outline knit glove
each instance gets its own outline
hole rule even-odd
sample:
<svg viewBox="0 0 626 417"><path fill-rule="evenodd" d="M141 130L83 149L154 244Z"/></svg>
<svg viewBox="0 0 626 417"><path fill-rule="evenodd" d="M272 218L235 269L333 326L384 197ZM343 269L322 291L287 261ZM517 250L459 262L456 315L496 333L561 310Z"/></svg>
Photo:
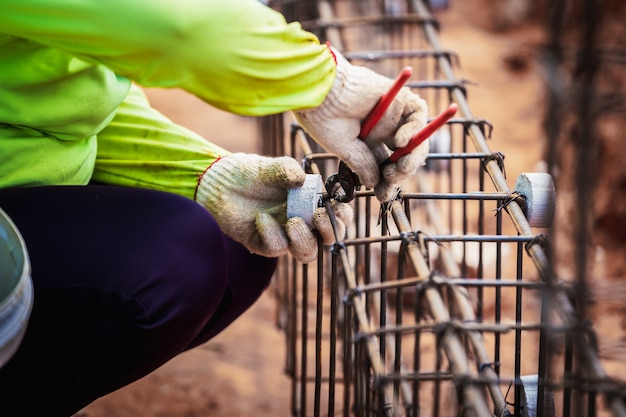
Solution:
<svg viewBox="0 0 626 417"><path fill-rule="evenodd" d="M402 88L367 138L358 138L362 122L378 101L389 89L394 81L367 68L352 65L338 52L331 48L336 58L337 64L335 81L330 91L320 106L310 109L294 111L295 119L311 137L329 152L333 153L346 163L358 176L362 184L374 189L379 200L386 201L390 198L396 183L415 174L418 168L424 164L429 148L428 141L424 142L411 153L401 158L395 163L387 164L381 173L378 166L389 157L393 150L406 146L410 139L414 135L426 125L428 110L426 102L407 87Z"/></svg>
<svg viewBox="0 0 626 417"><path fill-rule="evenodd" d="M271 158L253 154L235 153L221 158L214 162L200 178L196 194L196 201L207 208L214 217L225 234L242 244L252 252L268 257L276 257L289 252L300 262L310 262L318 256L316 232L320 235L325 245L334 242L335 237L328 214L324 208L318 208L313 215L313 230L299 217L286 218L288 189L302 186L307 176L295 159L288 157ZM336 216L340 235L344 235L346 226L352 221L352 209L348 204L334 203L333 209Z"/></svg>

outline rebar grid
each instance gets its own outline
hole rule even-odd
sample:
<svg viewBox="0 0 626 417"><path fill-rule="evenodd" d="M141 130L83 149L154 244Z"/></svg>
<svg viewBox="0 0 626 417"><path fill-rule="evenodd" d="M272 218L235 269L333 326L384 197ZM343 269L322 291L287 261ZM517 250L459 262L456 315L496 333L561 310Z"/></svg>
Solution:
<svg viewBox="0 0 626 417"><path fill-rule="evenodd" d="M487 121L472 116L463 83L453 72L456 55L439 46L436 21L422 2L408 1L403 16L373 15L336 18L333 10L350 10L350 2L290 2L273 5L298 10L292 15L324 40L328 39L352 61L364 63L391 77L403 66L413 65L419 80L406 84L420 93L435 110L455 101L460 112L433 142L450 145L443 151L432 147L426 168L395 201L381 208L370 190L358 190L354 203L356 218L352 229L329 248L321 247L316 265L299 265L291 258L282 260L275 284L279 305L279 324L286 331L287 351L286 371L292 379L292 412L293 416L322 415L460 415L570 416L572 392L585 397L589 416L609 412L616 416L626 416L621 385L607 376L595 351L593 330L579 320L570 300L571 290L556 277L549 262L547 236L533 231L524 215L523 199L508 187L504 173L504 155L490 150L486 142L491 127ZM301 157L308 172L329 176L337 166L336 158L322 151L294 124L288 141L281 117L266 121L262 133L275 152ZM365 27L381 36L381 49L370 49L358 44ZM562 350L571 355L573 346L584 375L574 375L571 359L563 358ZM372 14L365 1L351 8ZM603 393L608 406L599 403L596 393ZM531 268L523 261L529 257L535 268ZM382 3L389 9L399 1Z"/></svg>

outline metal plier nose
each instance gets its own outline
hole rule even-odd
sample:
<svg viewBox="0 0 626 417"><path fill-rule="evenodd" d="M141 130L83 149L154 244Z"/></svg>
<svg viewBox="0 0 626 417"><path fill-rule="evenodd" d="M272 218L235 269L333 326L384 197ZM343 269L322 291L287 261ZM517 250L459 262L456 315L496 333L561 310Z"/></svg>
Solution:
<svg viewBox="0 0 626 417"><path fill-rule="evenodd" d="M329 196L340 202L345 203L352 201L355 196L355 191L361 184L357 175L342 161L339 164L338 172L328 177L325 183L325 189Z"/></svg>

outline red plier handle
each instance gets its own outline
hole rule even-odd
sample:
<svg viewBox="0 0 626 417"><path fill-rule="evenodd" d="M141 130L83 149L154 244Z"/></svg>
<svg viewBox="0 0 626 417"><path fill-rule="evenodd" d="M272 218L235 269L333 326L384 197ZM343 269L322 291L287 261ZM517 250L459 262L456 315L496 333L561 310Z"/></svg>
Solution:
<svg viewBox="0 0 626 417"><path fill-rule="evenodd" d="M386 110L390 105L400 90L412 75L413 71L412 67L408 66L403 69L387 92L379 99L377 103L368 114L363 121L359 135L359 137L363 140L369 135L374 127L378 122Z"/></svg>
<svg viewBox="0 0 626 417"><path fill-rule="evenodd" d="M449 107L441 113L410 139L408 144L404 147L396 150L392 154L388 159L383 162L383 165L396 162L402 157L410 153L418 146L431 136L434 132L447 123L456 113L458 107L456 103L451 103Z"/></svg>
<svg viewBox="0 0 626 417"><path fill-rule="evenodd" d="M411 77L413 70L410 66L406 66L400 73L390 88L380 99L363 121L359 135L359 138L364 139L369 135L384 113L393 101L395 97L406 82ZM456 114L457 110L457 105L453 102L449 107L440 114L410 139L409 143L405 147L395 150L390 157L381 164L383 165L396 162L402 157L409 154Z"/></svg>

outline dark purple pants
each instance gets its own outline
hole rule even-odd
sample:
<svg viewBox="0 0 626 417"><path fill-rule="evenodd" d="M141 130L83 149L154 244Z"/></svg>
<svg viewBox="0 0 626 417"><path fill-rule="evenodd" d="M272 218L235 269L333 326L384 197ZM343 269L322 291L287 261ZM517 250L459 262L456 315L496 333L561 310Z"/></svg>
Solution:
<svg viewBox="0 0 626 417"><path fill-rule="evenodd" d="M253 304L267 287L276 266L276 260L251 254L242 246L224 235L210 214L195 202L172 194L139 189L91 185L85 186L40 187L0 190L0 206L12 219L24 237L30 255L35 292L33 309L25 337L17 353L0 371L0 413L7 416L30 415L32 410L45 410L45 416L69 416L94 400L148 374L178 354L205 342L221 331Z"/></svg>

